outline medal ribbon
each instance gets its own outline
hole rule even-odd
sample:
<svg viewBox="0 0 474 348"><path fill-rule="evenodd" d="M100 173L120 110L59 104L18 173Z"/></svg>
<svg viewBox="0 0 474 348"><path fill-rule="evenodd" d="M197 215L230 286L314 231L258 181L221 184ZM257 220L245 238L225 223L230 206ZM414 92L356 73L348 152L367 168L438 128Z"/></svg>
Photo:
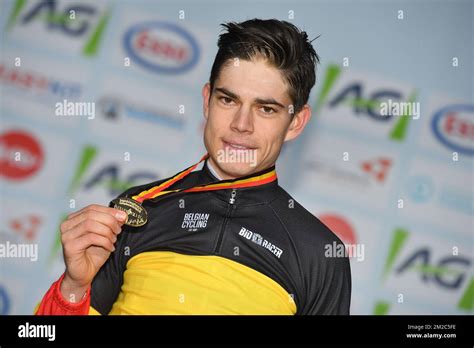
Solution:
<svg viewBox="0 0 474 348"><path fill-rule="evenodd" d="M146 200L152 199L157 197L179 192L198 192L215 190L240 188L257 186L269 183L275 181L277 177L275 169L260 175L241 179L225 180L203 185L199 185L191 188L185 189L166 190L168 187L181 180L191 173L200 163L208 158L210 154L205 154L197 163L185 169L159 185L135 195L131 198L140 203Z"/></svg>

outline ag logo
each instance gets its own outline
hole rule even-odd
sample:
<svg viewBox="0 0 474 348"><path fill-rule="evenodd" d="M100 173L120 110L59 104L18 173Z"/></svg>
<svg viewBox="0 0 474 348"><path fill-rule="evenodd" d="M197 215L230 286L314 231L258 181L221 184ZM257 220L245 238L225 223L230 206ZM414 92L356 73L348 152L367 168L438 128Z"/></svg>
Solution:
<svg viewBox="0 0 474 348"><path fill-rule="evenodd" d="M124 179L120 178L120 167L113 163L111 163L95 171L86 179L84 179L87 171L98 153L97 148L93 146L86 146L83 150L77 170L70 187L69 192L72 193L76 192L81 187L85 190L89 190L97 187L98 186L105 186L108 190L110 196L115 196L121 193L135 184L139 182L146 182L155 180L159 177L154 173L143 171L137 171L130 174Z"/></svg>
<svg viewBox="0 0 474 348"><path fill-rule="evenodd" d="M342 105L348 106L351 110L351 114L357 117L365 117L379 123L394 123L389 132L389 138L394 141L402 141L405 139L411 117L402 113L397 119L391 114L392 110L386 115L381 113L381 106L383 102L394 101L398 104L413 104L416 99L416 90L409 93L404 92L396 88L380 87L378 82L376 88L369 93L367 92L369 83L374 84L373 82L355 79L345 83L336 90L334 88L342 73L342 69L337 65L330 65L325 74L322 90L319 95L316 103L315 114L318 114L324 105L329 111L337 108Z"/></svg>
<svg viewBox="0 0 474 348"><path fill-rule="evenodd" d="M394 231L392 241L384 269L383 276L385 280L390 274L402 276L410 272L414 272L418 274L418 278L421 283L426 285L426 290L433 287L452 293L456 291L460 291L461 295L457 302L457 308L465 310L474 310L474 278L470 278L469 271L472 263L471 259L458 253L453 251L452 255L446 254L441 257L434 257L434 247L424 246L413 248L401 258L402 249L406 248L410 233L403 229L398 229Z"/></svg>
<svg viewBox="0 0 474 348"><path fill-rule="evenodd" d="M82 48L82 53L87 56L92 56L96 54L104 31L108 21L109 15L108 11L102 11L91 3L86 3L77 1L65 1L49 0L37 1L33 3L22 0L16 0L8 20L7 27L9 31L15 26L25 27L35 22L40 21L44 23L44 29L52 33L59 33L70 38L75 38L84 39L85 42Z"/></svg>

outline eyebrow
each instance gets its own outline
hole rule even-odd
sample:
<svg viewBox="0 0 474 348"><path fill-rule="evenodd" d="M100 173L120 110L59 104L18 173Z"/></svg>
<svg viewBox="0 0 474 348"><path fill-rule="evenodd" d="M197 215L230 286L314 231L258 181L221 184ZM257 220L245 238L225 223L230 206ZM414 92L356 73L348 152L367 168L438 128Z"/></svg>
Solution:
<svg viewBox="0 0 474 348"><path fill-rule="evenodd" d="M281 103L272 98L263 99L261 98L256 98L254 101L259 104L266 105L276 105L282 108L286 107ZM234 93L225 88L221 87L215 87L214 90L216 91L224 94L231 98L239 100L240 99L237 94Z"/></svg>

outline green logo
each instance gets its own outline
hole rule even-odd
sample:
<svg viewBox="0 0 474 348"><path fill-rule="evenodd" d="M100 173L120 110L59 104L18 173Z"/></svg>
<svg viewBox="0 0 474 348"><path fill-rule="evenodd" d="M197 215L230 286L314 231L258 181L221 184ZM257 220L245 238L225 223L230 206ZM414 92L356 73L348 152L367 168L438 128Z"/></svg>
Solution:
<svg viewBox="0 0 474 348"><path fill-rule="evenodd" d="M469 275L468 271L471 267L471 260L453 251L453 255L444 256L436 260L433 259L431 248L423 247L417 249L400 262L398 267L394 270L395 261L398 260L402 249L406 246L410 234L406 229L398 228L393 233L392 239L381 279L385 280L392 271L401 274L405 272L416 272L420 274L420 280L424 283L430 283L435 285L448 291L454 291L460 289L464 283L468 283L457 304L458 309L466 311L473 311L474 307L474 278L467 279ZM461 271L459 267L465 268Z"/></svg>
<svg viewBox="0 0 474 348"><path fill-rule="evenodd" d="M34 21L40 21L44 23L46 30L54 32L59 32L71 38L85 38L85 43L82 49L82 55L90 57L96 55L107 24L110 16L110 11L106 10L102 15L94 27L91 26L92 19L98 15L98 9L90 5L80 4L69 4L70 6L61 11L57 9L57 1L39 1L36 5L25 11L26 0L16 0L14 4L6 25L6 32L10 31L15 25L27 25Z"/></svg>
<svg viewBox="0 0 474 348"><path fill-rule="evenodd" d="M341 67L337 65L331 64L326 70L321 89L316 101L314 108L315 115L319 114L323 105L330 105L330 107L334 107L341 103L352 107L355 114L364 114L377 121L381 121L385 122L388 119L376 114L375 110L380 107L382 98L397 98L401 96L400 92L396 90L378 90L372 93L369 98L363 97L364 86L362 82L358 81L353 83L342 90L338 94L333 100L328 102L328 97L330 92L341 75ZM408 108L405 108L401 114L398 121L393 125L388 134L389 140L401 142L405 139L411 117L407 114ZM407 104L412 105L416 100L417 92L413 91L408 97Z"/></svg>

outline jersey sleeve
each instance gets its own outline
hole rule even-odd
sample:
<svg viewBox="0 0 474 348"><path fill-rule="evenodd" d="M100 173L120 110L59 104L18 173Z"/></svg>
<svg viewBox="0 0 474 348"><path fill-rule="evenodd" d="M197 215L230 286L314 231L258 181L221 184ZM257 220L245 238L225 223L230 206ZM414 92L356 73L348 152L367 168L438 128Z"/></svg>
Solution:
<svg viewBox="0 0 474 348"><path fill-rule="evenodd" d="M350 315L351 287L351 275L349 258L345 257L335 258L323 258L320 259L320 264L316 266L313 275L310 280L309 295L307 307L304 314L311 315Z"/></svg>
<svg viewBox="0 0 474 348"><path fill-rule="evenodd" d="M64 299L60 290L61 283L65 274L64 274L55 282L54 282L41 301L36 307L34 311L35 316L36 315L94 315L99 314L94 308L90 307L90 286L87 290L82 299L78 302L70 302Z"/></svg>

